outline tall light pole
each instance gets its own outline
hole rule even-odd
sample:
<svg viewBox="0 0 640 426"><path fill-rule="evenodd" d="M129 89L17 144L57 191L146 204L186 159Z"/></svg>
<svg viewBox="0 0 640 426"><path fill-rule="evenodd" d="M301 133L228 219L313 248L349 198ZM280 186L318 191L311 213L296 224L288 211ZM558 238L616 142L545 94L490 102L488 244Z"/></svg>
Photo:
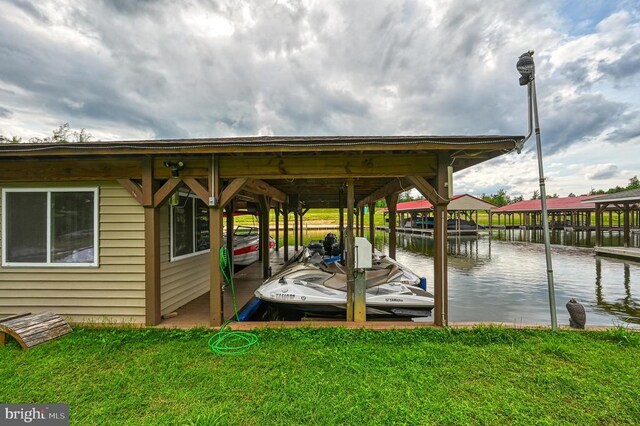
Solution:
<svg viewBox="0 0 640 426"><path fill-rule="evenodd" d="M546 196L545 178L543 168L541 141L535 81L535 66L533 58L534 51L528 51L521 55L517 63L516 67L521 76L519 82L521 86L527 85L528 91L528 112L529 132L522 144L532 135L532 121L535 125L537 155L539 172L539 181L542 213L543 235L545 247L547 274L549 300L552 330L557 330L557 320L555 298L554 280L551 253L549 229Z"/></svg>

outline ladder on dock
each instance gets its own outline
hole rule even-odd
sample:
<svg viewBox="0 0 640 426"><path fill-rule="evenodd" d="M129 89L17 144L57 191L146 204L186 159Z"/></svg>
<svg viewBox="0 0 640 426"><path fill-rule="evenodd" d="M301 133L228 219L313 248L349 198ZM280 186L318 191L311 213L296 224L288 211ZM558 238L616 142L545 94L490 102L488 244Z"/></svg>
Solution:
<svg viewBox="0 0 640 426"><path fill-rule="evenodd" d="M0 346L5 345L7 335L11 336L21 345L23 349L28 349L39 344L55 339L71 332L72 330L68 323L60 316L52 312L43 312L37 314L25 313L0 319Z"/></svg>

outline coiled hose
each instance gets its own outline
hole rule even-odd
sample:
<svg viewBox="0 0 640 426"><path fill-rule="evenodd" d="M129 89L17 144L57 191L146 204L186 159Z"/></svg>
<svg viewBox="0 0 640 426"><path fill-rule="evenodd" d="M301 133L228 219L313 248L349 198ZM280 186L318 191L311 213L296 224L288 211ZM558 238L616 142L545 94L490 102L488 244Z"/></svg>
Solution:
<svg viewBox="0 0 640 426"><path fill-rule="evenodd" d="M213 352L219 355L242 355L248 352L260 343L256 334L250 332L238 331L233 331L227 328L231 320L227 320L221 327L208 341L208 345ZM233 278L233 272L231 263L229 260L229 254L226 247L220 247L220 269L225 280L231 289L235 318L239 321Z"/></svg>

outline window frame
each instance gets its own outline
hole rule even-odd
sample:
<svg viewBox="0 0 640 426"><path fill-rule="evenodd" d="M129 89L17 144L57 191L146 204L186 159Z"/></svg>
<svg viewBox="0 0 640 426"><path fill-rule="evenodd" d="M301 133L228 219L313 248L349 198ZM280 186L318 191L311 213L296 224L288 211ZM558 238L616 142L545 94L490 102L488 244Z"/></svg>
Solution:
<svg viewBox="0 0 640 426"><path fill-rule="evenodd" d="M208 253L210 253L210 248L204 250L196 251L197 246L196 233L196 204L199 199L195 194L189 193L179 192L179 196L189 198L193 204L192 213L193 214L192 231L193 240L192 243L193 251L190 253L178 256L174 256L174 207L176 206L169 205L170 214L169 223L169 227L170 245L169 249L170 253L170 262L178 261L186 259Z"/></svg>
<svg viewBox="0 0 640 426"><path fill-rule="evenodd" d="M99 244L99 187L36 187L34 188L28 187L22 188L2 188L2 236L1 240L2 248L2 267L7 268L33 268L95 268L99 267L99 259L100 255ZM94 242L94 261L89 263L88 262L76 263L52 262L51 247L52 249L51 196L51 192L92 192L94 196ZM46 233L47 249L47 262L7 262L7 193L16 193L47 193L47 209L46 214L47 228Z"/></svg>

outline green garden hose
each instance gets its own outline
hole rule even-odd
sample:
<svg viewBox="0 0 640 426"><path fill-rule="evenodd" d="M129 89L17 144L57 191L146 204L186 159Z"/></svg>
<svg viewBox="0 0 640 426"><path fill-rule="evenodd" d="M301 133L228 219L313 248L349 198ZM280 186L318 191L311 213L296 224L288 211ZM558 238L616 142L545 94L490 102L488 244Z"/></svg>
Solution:
<svg viewBox="0 0 640 426"><path fill-rule="evenodd" d="M208 341L208 345L213 352L219 355L241 355L246 353L253 349L259 342L257 335L250 332L236 331L228 330L228 326L231 320L227 320L221 327ZM239 321L233 278L233 273L232 266L229 260L229 254L226 247L220 247L220 269L225 280L231 289L235 318Z"/></svg>

